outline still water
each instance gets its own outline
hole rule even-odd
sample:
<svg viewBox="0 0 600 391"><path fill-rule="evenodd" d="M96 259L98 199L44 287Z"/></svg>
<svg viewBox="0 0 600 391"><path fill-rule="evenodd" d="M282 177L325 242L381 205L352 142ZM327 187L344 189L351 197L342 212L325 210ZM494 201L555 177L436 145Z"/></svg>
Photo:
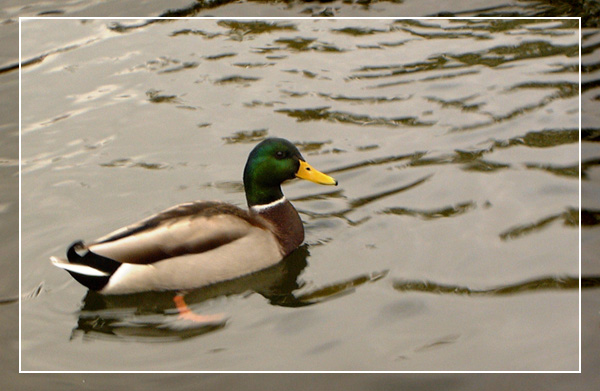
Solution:
<svg viewBox="0 0 600 391"><path fill-rule="evenodd" d="M578 250L579 236L579 102L578 79L579 34L577 20L388 20L28 20L22 22L22 221L22 369L27 371L98 370L387 370L579 370ZM183 323L175 316L171 292L107 298L88 291L48 262L49 255L62 255L71 241L93 239L175 204L198 199L218 199L244 206L242 171L247 155L257 142L272 135L292 140L311 164L340 181L335 189L293 180L282 189L299 211L306 227L306 244L277 266L248 277L189 293L188 302L198 314L224 314L226 322L210 327Z"/></svg>

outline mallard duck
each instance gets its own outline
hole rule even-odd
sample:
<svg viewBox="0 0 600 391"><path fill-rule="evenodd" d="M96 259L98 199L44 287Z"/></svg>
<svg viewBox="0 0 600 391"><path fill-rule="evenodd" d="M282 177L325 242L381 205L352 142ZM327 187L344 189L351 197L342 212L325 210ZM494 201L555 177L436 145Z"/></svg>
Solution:
<svg viewBox="0 0 600 391"><path fill-rule="evenodd" d="M264 269L277 263L299 246L304 241L304 228L297 211L282 193L281 184L288 179L300 178L324 185L337 185L337 181L311 167L292 143L280 138L270 138L261 142L251 151L244 169L243 179L248 211L224 202L202 201L181 204L111 233L88 244L78 241L67 249L67 260L51 256L54 265L69 272L79 283L102 294L124 294L148 291L176 290L183 291L229 280Z"/></svg>

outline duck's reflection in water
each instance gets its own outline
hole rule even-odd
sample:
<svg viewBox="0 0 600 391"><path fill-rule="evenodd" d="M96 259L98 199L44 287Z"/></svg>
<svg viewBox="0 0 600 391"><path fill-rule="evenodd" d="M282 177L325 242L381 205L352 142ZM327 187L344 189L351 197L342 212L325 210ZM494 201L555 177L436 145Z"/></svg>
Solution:
<svg viewBox="0 0 600 391"><path fill-rule="evenodd" d="M125 295L102 295L90 290L83 300L83 306L79 314L77 325L73 330L71 338L82 335L86 338L111 338L160 341L182 340L223 329L233 314L200 314L201 310L195 310L192 317L182 316L180 305L183 296L188 309L198 307L201 303L218 297L254 293L258 293L267 299L271 305L290 307L299 307L315 304L345 294L353 292L355 287L371 281L375 281L385 276L387 272L374 273L362 275L306 292L297 293L306 284L298 277L306 266L309 255L308 245L304 244L276 265L258 272L232 280L186 292L150 292Z"/></svg>

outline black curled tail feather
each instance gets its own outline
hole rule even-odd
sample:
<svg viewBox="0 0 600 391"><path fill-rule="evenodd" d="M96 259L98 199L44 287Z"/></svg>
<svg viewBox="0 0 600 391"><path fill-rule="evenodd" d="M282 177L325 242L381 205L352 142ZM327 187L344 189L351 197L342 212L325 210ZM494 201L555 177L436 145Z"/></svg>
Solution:
<svg viewBox="0 0 600 391"><path fill-rule="evenodd" d="M86 248L86 247L82 241L77 241L71 245L67 251L67 257L70 263L75 263L85 265L106 273L112 274L117 270L121 263L95 253ZM75 250L85 250L85 254L82 256Z"/></svg>
<svg viewBox="0 0 600 391"><path fill-rule="evenodd" d="M107 274L104 276L90 275L79 273L66 269L70 273L73 278L83 285L93 290L100 290L105 287L113 273L118 269L121 263L114 260L92 252L86 247L82 241L77 241L71 245L67 251L67 256L69 263L83 265L87 266ZM76 251L84 251L86 252L82 255Z"/></svg>

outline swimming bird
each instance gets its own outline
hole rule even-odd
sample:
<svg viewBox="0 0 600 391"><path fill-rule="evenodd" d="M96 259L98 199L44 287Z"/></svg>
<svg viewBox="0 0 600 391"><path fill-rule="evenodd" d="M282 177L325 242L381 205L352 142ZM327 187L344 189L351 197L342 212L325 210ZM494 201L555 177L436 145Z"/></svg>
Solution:
<svg viewBox="0 0 600 391"><path fill-rule="evenodd" d="M281 184L289 179L300 178L324 185L338 185L336 180L310 166L291 142L280 138L268 138L257 145L250 153L244 169L243 179L248 211L228 203L213 201L197 201L178 205L111 233L88 244L78 240L67 249L67 260L56 257L49 258L54 265L69 272L79 283L102 294L125 294L148 291L189 290L236 278L264 269L277 263L299 246L304 241L304 228L296 209L282 193Z"/></svg>

